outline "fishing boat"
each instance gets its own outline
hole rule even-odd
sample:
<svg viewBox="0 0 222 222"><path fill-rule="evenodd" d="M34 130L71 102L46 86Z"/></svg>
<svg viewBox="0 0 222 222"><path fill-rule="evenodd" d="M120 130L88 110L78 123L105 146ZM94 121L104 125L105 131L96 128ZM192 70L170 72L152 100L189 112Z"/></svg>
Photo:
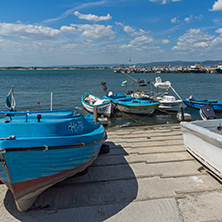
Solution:
<svg viewBox="0 0 222 222"><path fill-rule="evenodd" d="M5 115L0 121L0 180L7 185L13 194L18 211L25 211L31 207L37 196L48 188L57 183L82 171L91 165L98 155L100 151L103 142L106 138L106 132L100 122L95 123L93 120L93 115L89 114L85 117L70 110L65 110L61 111L27 111L23 112L9 111L0 111Z"/></svg>
<svg viewBox="0 0 222 222"><path fill-rule="evenodd" d="M222 123L222 119L213 119L211 120L205 120L190 122L181 122L181 127L183 134L184 139L184 143L188 151L197 159L204 165L208 167L214 174L221 178L222 178Z"/></svg>
<svg viewBox="0 0 222 222"><path fill-rule="evenodd" d="M153 99L146 97L134 98L128 95L120 94L121 93L113 94L110 91L109 95L105 96L103 96L103 98L108 99L113 102L120 111L133 114L138 114L147 115L152 114L159 105L159 102L153 100Z"/></svg>
<svg viewBox="0 0 222 222"><path fill-rule="evenodd" d="M94 95L88 91L87 90L81 98L81 101L83 106L88 112L93 113L95 106L97 109L97 113L100 115L104 115L108 117L111 117L114 105L109 101L111 100L105 100L107 99L100 98Z"/></svg>
<svg viewBox="0 0 222 222"><path fill-rule="evenodd" d="M102 97L106 100L108 100L114 103L115 105L118 100L126 99L130 99L133 98L129 95L127 95L119 93L115 93L115 94L111 91L107 94L109 95L105 95Z"/></svg>
<svg viewBox="0 0 222 222"><path fill-rule="evenodd" d="M136 114L148 115L152 114L159 105L160 103L150 98L146 97L143 97L139 98L130 98L120 99L116 101L115 102L119 110L127 113Z"/></svg>
<svg viewBox="0 0 222 222"><path fill-rule="evenodd" d="M172 86L170 81L168 81L162 82L162 81L161 77L156 77L155 81L153 84L156 89L156 92L153 97L154 99L155 100L160 102L160 104L158 108L158 110L162 111L173 112L178 112L183 105L183 101L182 99ZM172 95L169 95L169 91L170 89L173 91L176 96Z"/></svg>
<svg viewBox="0 0 222 222"><path fill-rule="evenodd" d="M222 64L218 64L217 69L216 67L216 72L220 74L222 73Z"/></svg>
<svg viewBox="0 0 222 222"><path fill-rule="evenodd" d="M210 105L213 110L217 112L218 111L222 111L222 101L216 100L199 99L192 98L194 97L192 96L191 95L188 99L184 99L183 101L187 106L192 108L199 109L203 106L206 105Z"/></svg>

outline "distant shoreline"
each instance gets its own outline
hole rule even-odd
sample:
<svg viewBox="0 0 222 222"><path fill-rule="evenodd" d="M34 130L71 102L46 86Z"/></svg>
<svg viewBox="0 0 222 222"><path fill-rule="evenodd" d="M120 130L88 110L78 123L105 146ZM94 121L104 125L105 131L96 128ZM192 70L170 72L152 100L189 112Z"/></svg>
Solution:
<svg viewBox="0 0 222 222"><path fill-rule="evenodd" d="M13 70L77 70L94 69L102 69L100 70L107 69L115 69L112 67L0 67L0 71Z"/></svg>

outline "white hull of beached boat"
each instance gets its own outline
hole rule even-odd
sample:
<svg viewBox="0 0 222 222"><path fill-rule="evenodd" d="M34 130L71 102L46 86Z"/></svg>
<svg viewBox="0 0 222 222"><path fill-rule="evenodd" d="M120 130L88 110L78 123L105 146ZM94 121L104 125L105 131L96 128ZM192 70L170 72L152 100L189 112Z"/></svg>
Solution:
<svg viewBox="0 0 222 222"><path fill-rule="evenodd" d="M113 105L110 101L103 99L101 99L91 94L84 94L82 97L82 104L83 106L88 112L93 113L94 111L94 107L97 107L97 113L100 115L104 115L108 117L110 117L112 113L113 109Z"/></svg>
<svg viewBox="0 0 222 222"><path fill-rule="evenodd" d="M221 132L222 119L218 119L214 120L201 121L189 122L181 122L181 127L183 134L184 139L184 143L188 151L202 163L210 169L213 173L222 178L222 130Z"/></svg>

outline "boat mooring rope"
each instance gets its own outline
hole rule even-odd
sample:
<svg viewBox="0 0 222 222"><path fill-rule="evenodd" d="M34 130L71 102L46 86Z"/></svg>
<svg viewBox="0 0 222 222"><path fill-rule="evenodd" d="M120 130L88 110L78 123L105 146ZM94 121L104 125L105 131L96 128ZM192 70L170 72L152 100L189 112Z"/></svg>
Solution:
<svg viewBox="0 0 222 222"><path fill-rule="evenodd" d="M148 123L146 122L142 122L144 119L151 115L152 114L149 114L144 117L140 120L137 120L131 117L131 116L124 112L118 109L121 113L125 115L135 122L142 124L144 124L144 125Z"/></svg>

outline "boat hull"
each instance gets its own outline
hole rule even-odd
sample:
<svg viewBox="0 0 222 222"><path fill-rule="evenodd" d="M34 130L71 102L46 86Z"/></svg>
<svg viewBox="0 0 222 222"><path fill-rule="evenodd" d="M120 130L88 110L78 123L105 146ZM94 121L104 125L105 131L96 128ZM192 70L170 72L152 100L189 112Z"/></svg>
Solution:
<svg viewBox="0 0 222 222"><path fill-rule="evenodd" d="M110 103L108 104L102 105L97 107L97 113L100 115L104 115L108 117L111 117L112 111L112 104ZM86 109L88 112L93 113L94 111L94 106L91 105L86 103L82 102L82 104L85 110Z"/></svg>
<svg viewBox="0 0 222 222"><path fill-rule="evenodd" d="M78 173L82 171L91 165L96 158L100 150L101 143L92 146L88 146L76 148L69 148L69 151L63 149L42 151L26 151L25 158L23 152L17 152L15 157L19 160L18 167L20 172L16 180L13 176L16 172L11 173L11 169L10 162L14 160L3 153L3 157L5 161L11 180L10 182L3 181L9 188L12 192L14 196L17 207L20 211L26 211L33 203L39 194L48 188L61 181ZM35 162L35 165L30 165L30 162ZM30 173L32 173L32 179L27 179L30 177ZM14 183L13 184L13 180L19 181ZM48 160L50 155L50 161ZM43 175L45 176L38 176Z"/></svg>
<svg viewBox="0 0 222 222"><path fill-rule="evenodd" d="M94 123L92 115L87 115L85 118L80 115L71 115L59 114L54 116L42 114L42 121L38 122L34 116L30 115L29 120L24 122L24 117L12 117L11 122L0 121L0 135L6 137L0 140L0 163L0 180L7 185L13 194L17 207L19 211L26 211L32 204L40 193L55 184L82 171L91 165L97 157L101 147L106 138L106 134L103 126L99 123ZM16 135L13 137L7 137L10 135Z"/></svg>
<svg viewBox="0 0 222 222"><path fill-rule="evenodd" d="M178 102L170 102L160 101L160 106L159 104L158 109L162 111L173 112L178 112L178 111L182 106L182 100Z"/></svg>
<svg viewBox="0 0 222 222"><path fill-rule="evenodd" d="M82 96L81 100L82 104L85 110L86 109L88 112L93 113L96 106L97 110L97 113L100 115L104 115L108 117L111 117L113 110L113 104L109 101L104 100L90 94L86 93ZM86 97L88 97L90 96L98 100L103 101L103 103L101 104L96 105L90 104L90 102L86 100Z"/></svg>
<svg viewBox="0 0 222 222"><path fill-rule="evenodd" d="M221 112L222 110L222 101L209 100L199 99L195 99L187 100L189 99L184 99L183 102L189 107L194 108L199 110L202 106L206 105L210 105L213 110L219 112Z"/></svg>
<svg viewBox="0 0 222 222"><path fill-rule="evenodd" d="M188 151L204 165L208 167L213 173L222 178L222 160L221 162L222 156L222 135L220 131L218 134L217 126L222 125L222 120L208 120L206 121L199 121L187 123L188 122L182 122L181 127L183 134L184 139L184 143Z"/></svg>
<svg viewBox="0 0 222 222"><path fill-rule="evenodd" d="M117 104L117 107L120 111L128 113L135 114L148 115L153 113L158 106L158 105L142 106L126 106L128 105Z"/></svg>

